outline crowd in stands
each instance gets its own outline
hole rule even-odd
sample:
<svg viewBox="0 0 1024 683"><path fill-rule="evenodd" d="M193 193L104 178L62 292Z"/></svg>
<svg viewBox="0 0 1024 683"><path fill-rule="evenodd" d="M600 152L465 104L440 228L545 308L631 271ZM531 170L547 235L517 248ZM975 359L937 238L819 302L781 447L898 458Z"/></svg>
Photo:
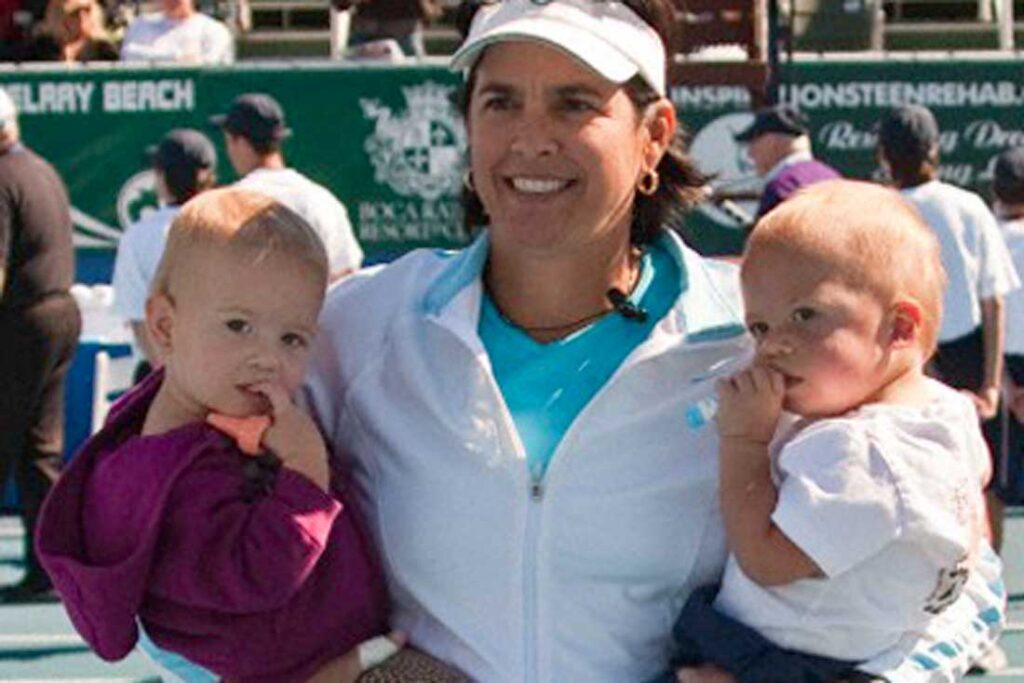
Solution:
<svg viewBox="0 0 1024 683"><path fill-rule="evenodd" d="M234 36L226 24L201 11L192 0L162 0L150 8L141 8L138 4L116 1L104 3L94 0L50 0L40 7L31 6L32 0L15 1L0 7L0 56L5 62L49 62L152 61L200 64L220 64L234 62Z"/></svg>
<svg viewBox="0 0 1024 683"><path fill-rule="evenodd" d="M193 64L226 64L235 61L235 35L243 28L246 0L234 0L233 20L221 21L216 7L197 6L196 0L158 0L154 3L135 0L0 0L0 62L53 62L80 63L110 61L138 62L142 61ZM393 53L403 56L425 56L423 29L426 23L440 17L441 7L437 0L335 0L334 8L351 16L350 57L365 58Z"/></svg>

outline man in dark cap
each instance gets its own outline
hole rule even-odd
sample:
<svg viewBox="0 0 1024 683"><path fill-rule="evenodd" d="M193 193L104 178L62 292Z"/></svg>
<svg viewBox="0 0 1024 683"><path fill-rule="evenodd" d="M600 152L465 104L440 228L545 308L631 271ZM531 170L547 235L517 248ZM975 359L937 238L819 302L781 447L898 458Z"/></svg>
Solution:
<svg viewBox="0 0 1024 683"><path fill-rule="evenodd" d="M349 39L349 45L355 47L376 41L394 39L398 44L405 56L416 57L425 57L424 26L442 16L442 6L440 0L332 0L332 4L339 10L355 9Z"/></svg>
<svg viewBox="0 0 1024 683"><path fill-rule="evenodd" d="M159 202L158 208L143 215L141 219L129 227L121 238L116 256L112 284L115 293L114 309L131 327L137 351L145 361L138 374L144 374L150 365L160 365L154 347L149 343L145 326L145 304L156 269L163 252L168 229L184 203L201 192L214 186L216 169L216 153L212 142L199 131L192 129L174 129L167 133L158 144L147 148L146 157L153 170L155 186Z"/></svg>
<svg viewBox="0 0 1024 683"><path fill-rule="evenodd" d="M345 208L330 191L287 166L282 150L282 143L293 133L286 124L284 112L275 98L263 93L251 93L238 96L231 104L226 114L211 117L211 123L223 131L228 156L236 172L241 178L235 185L265 194L285 205L306 220L322 239L328 257L332 281L358 269L362 263L363 253L355 237Z"/></svg>
<svg viewBox="0 0 1024 683"><path fill-rule="evenodd" d="M971 392L988 445L994 454L999 451L997 425L1003 361L1004 317L1003 297L1021 285L993 214L979 195L939 180L939 128L932 111L920 105L908 105L892 109L878 126L878 158L903 196L915 205L938 238L947 281L943 305L943 318L938 337L938 348L932 360L933 369L940 379L951 386ZM998 504L990 494L990 520L997 530L1000 523ZM993 539L993 547L999 548L999 539Z"/></svg>
<svg viewBox="0 0 1024 683"><path fill-rule="evenodd" d="M758 110L752 123L734 136L736 141L747 145L748 153L758 173L766 181L757 212L756 219L763 216L802 187L816 182L841 177L835 169L815 159L812 154L807 120L798 110L787 105L779 105Z"/></svg>
<svg viewBox="0 0 1024 683"><path fill-rule="evenodd" d="M37 561L32 540L39 509L58 472L64 443L64 389L66 376L76 349L81 326L80 312L69 291L74 279L74 255L69 197L60 176L50 164L21 143L15 103L0 89L0 487L12 473L19 490L21 514L25 529L25 573L20 582L0 589L0 603L28 602L54 598L49 577Z"/></svg>

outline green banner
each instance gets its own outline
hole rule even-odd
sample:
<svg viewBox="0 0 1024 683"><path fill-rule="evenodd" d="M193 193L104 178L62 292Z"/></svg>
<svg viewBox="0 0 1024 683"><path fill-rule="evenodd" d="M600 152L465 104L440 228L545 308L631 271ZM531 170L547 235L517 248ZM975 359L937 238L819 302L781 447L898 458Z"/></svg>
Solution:
<svg viewBox="0 0 1024 683"><path fill-rule="evenodd" d="M456 246L466 241L457 200L467 139L452 97L459 79L440 64L408 66L354 66L321 62L238 65L232 68L14 68L0 71L0 81L19 105L24 141L54 163L71 190L78 246L112 250L121 231L156 202L143 151L172 127L190 126L207 130L218 146L220 182L235 180L219 133L206 125L209 115L222 112L238 93L268 91L282 102L295 135L284 144L289 164L330 188L347 205L358 236L371 260L380 260L417 246ZM942 178L988 195L993 157L1007 147L1024 144L1024 63L1019 59L856 59L799 61L785 68L783 99L795 103L810 116L815 154L851 177L877 178L874 124L890 106L919 102L933 109L942 128ZM706 170L717 175L712 185L753 198L762 186L742 148L731 137L750 121L749 96L743 87L676 87L671 92L682 121L691 133L691 149ZM743 235L734 219L714 206L701 206L687 221L684 232L706 252L732 252L739 248Z"/></svg>
<svg viewBox="0 0 1024 683"><path fill-rule="evenodd" d="M105 69L0 71L0 81L18 105L25 142L53 163L64 177L72 198L78 246L113 248L121 231L155 203L153 177L144 159L144 150L171 128L187 126L205 130L219 147L218 179L224 183L235 180L219 131L208 126L209 115L224 112L235 95L252 91L269 92L281 101L294 134L284 145L288 163L332 190L345 204L367 254L378 258L422 245L455 246L465 242L457 200L461 179L461 158L466 146L464 128L451 98L459 79L440 66L412 68L341 67L324 63L224 69Z"/></svg>
<svg viewBox="0 0 1024 683"><path fill-rule="evenodd" d="M994 158L1007 147L1024 145L1024 61L1018 55L1002 58L941 55L929 59L889 54L882 57L808 58L786 66L783 72L780 99L799 107L810 119L814 154L850 178L883 180L876 159L876 124L891 107L906 104L921 104L933 110L941 129L941 178L989 197ZM705 171L716 174L712 186L747 197L757 196L763 186L744 150L731 137L750 123L749 96L743 87L675 87L671 93L681 119L691 132L691 150ZM687 235L709 252L730 253L740 249L743 233L736 229L736 221L717 207L704 205L689 217ZM754 213L756 199L738 202L747 212Z"/></svg>

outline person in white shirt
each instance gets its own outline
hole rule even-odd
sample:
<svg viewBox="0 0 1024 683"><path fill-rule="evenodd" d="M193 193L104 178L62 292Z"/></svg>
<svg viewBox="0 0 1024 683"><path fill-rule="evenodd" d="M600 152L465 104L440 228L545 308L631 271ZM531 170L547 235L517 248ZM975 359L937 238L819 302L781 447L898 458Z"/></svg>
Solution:
<svg viewBox="0 0 1024 683"><path fill-rule="evenodd" d="M1008 413L1003 425L1006 432L1002 442L1004 447L995 459L993 490L1002 503L1008 505L1024 505L1024 289L1018 289L1007 294L1004 301L1006 325L1004 354L1005 362L1005 394ZM1004 152L997 158L994 168L993 191L995 198L995 208L1001 231L1019 275L1024 273L1024 147L1016 147Z"/></svg>
<svg viewBox="0 0 1024 683"><path fill-rule="evenodd" d="M748 367L718 382L719 481L720 503L730 552L720 590L702 589L690 597L678 623L679 663L689 665L678 681L703 681L698 665L713 661L743 683L812 683L848 679L860 664L900 645L958 599L986 531L983 492L990 470L987 450L970 399L924 374L940 324L944 278L938 241L910 204L892 190L861 182L833 180L802 190L761 220L747 242L741 273L746 324L756 343L756 357Z"/></svg>
<svg viewBox="0 0 1024 683"><path fill-rule="evenodd" d="M140 370L143 374L150 366L159 365L159 359L145 330L145 306L156 269L164 250L168 229L186 201L214 185L216 173L216 153L212 142L199 131L192 129L175 129L168 132L158 144L147 149L147 156L153 169L159 206L128 228L122 236L118 246L112 281L114 292L114 310L131 328L137 352L145 363Z"/></svg>
<svg viewBox="0 0 1024 683"><path fill-rule="evenodd" d="M323 241L329 259L331 280L335 280L358 269L362 264L363 252L355 236L344 205L328 190L286 165L281 143L292 134L285 121L285 115L279 103L270 94L250 93L237 96L225 114L211 117L211 122L223 131L228 156L234 169L241 178L235 185L268 195L285 205L306 220Z"/></svg>
<svg viewBox="0 0 1024 683"><path fill-rule="evenodd" d="M878 158L903 195L913 203L939 240L947 279L937 351L932 360L932 369L939 379L953 387L969 392L974 401L986 440L993 454L1000 450L998 429L1005 329L1004 297L1021 284L993 214L980 196L939 180L939 126L931 110L917 104L894 108L881 122L878 129ZM1002 506L996 495L989 495L989 511L994 532L1001 528ZM993 544L998 548L1001 539L996 537Z"/></svg>
<svg viewBox="0 0 1024 683"><path fill-rule="evenodd" d="M126 29L120 52L121 61L128 62L146 61L197 64L229 64L234 62L235 56L234 38L228 28L222 23L197 11L192 0L161 0L161 12L142 15L134 19Z"/></svg>

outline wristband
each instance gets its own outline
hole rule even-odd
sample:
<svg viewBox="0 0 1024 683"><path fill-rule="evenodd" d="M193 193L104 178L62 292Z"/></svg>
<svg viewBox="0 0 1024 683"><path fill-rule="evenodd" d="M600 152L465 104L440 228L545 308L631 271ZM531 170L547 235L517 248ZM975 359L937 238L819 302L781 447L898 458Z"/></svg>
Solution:
<svg viewBox="0 0 1024 683"><path fill-rule="evenodd" d="M386 636L379 636L361 643L357 648L357 652L360 665L362 671L366 671L383 663L395 654L401 649L396 643Z"/></svg>

